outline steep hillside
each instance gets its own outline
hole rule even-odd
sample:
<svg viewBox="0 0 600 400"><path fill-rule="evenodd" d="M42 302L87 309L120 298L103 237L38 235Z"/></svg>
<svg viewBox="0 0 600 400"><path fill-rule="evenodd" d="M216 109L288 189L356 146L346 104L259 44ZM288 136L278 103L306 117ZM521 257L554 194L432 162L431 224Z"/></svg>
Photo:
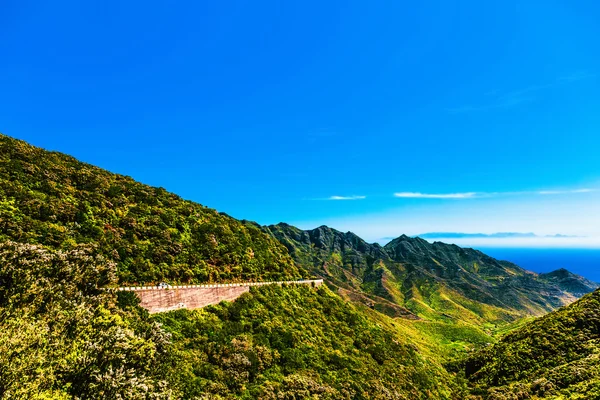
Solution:
<svg viewBox="0 0 600 400"><path fill-rule="evenodd" d="M324 227L306 232L285 224L266 227L235 219L169 193L55 153L0 135L0 328L5 334L0 336L0 398L145 398L297 399L301 398L360 399L465 399L465 385L441 364L496 340L491 335L496 327L526 316L546 313L597 286L564 270L538 275L474 250L402 236L385 246L369 244L355 235ZM539 343L525 334L512 341L505 339L539 325L526 325L482 353L473 353L465 368L476 396L516 390L513 386L541 394L539 387L525 386L524 379L550 371L559 378L543 390L595 393L595 316L586 311L579 320L574 314L539 328L558 334L558 343L548 337ZM183 310L149 316L133 293L104 290L122 283L235 281L303 278L313 274L326 278L329 287L256 287L236 301L193 311ZM596 293L564 310L594 309ZM533 349L542 345L557 350L550 353L526 353L531 340ZM548 360L537 364L526 361L527 357ZM564 371L577 376L569 382ZM522 363L526 366L521 374L516 366Z"/></svg>
<svg viewBox="0 0 600 400"><path fill-rule="evenodd" d="M118 175L78 161L70 156L37 148L24 142L0 134L0 241L9 239L20 242L38 244L57 249L68 249L79 243L94 243L107 258L116 261L120 281L129 283L169 281L176 282L205 282L216 281L290 279L304 277L305 273L292 260L283 246L252 224L246 224L196 203L184 200L162 189L141 184L128 177Z"/></svg>
<svg viewBox="0 0 600 400"><path fill-rule="evenodd" d="M483 399L536 398L571 399L600 399L600 291L595 291L572 304L533 321L504 337L496 344L471 356L465 365L465 373L473 386L473 394Z"/></svg>
<svg viewBox="0 0 600 400"><path fill-rule="evenodd" d="M599 286L598 284L578 275L574 274L563 268L547 273L543 273L539 275L540 280L553 284L560 288L560 289L568 292L578 297L581 297Z"/></svg>
<svg viewBox="0 0 600 400"><path fill-rule="evenodd" d="M367 243L352 233L343 233L324 226L305 232L284 223L264 228L286 246L298 264L310 269L312 273L322 276L340 289L340 293L369 305L390 315L406 315L407 310L414 315L431 320L448 321L459 320L480 325L510 321L526 315L540 315L573 301L584 293L594 290L599 285L572 274L567 276L559 271L551 274L537 275L508 262L496 260L478 251L438 242L430 243L420 238L412 238L403 235L384 246Z"/></svg>
<svg viewBox="0 0 600 400"><path fill-rule="evenodd" d="M306 398L355 399L381 398L408 399L449 399L459 397L460 389L426 344L412 341L420 334L396 325L389 319L348 303L327 288L293 287L270 287L254 288L235 302L199 310L149 315L132 292L115 292L105 289L124 282L192 281L213 281L307 277L308 272L294 262L285 247L255 224L237 220L179 197L77 161L66 155L49 152L0 135L0 331L0 398L105 399L251 398L280 399Z"/></svg>
<svg viewBox="0 0 600 400"><path fill-rule="evenodd" d="M223 398L266 399L441 399L460 398L460 390L454 382L454 377L443 369L438 360L425 357L419 349L397 333L394 329L374 321L352 305L344 301L324 286L314 289L304 286L282 288L275 286L264 286L244 295L235 302L193 311L183 310L160 314L155 317L175 338L180 365L175 367L178 372L170 377L173 387L181 388L188 397L203 395Z"/></svg>
<svg viewBox="0 0 600 400"><path fill-rule="evenodd" d="M285 245L296 262L309 270L314 274L326 278L328 284L337 287L339 292L346 297L363 303L377 310L392 316L399 316L411 318L419 318L403 306L403 302L396 299L375 279L383 270L380 266L395 269L395 264L382 247L376 244L369 244L351 232L343 233L331 228L324 226L311 230L305 231L284 223L273 225L263 228ZM372 274L374 279L368 279Z"/></svg>
<svg viewBox="0 0 600 400"><path fill-rule="evenodd" d="M37 399L189 399L193 398L248 399L252 398L273 399L315 398L326 399L448 399L460 397L461 389L436 358L423 354L405 335L347 303L325 287L317 289L302 285L294 287L265 286L253 289L236 301L193 311L183 310L150 316L136 305L139 301L132 292L113 292L101 289L116 279L116 266L97 253L93 246L80 246L67 252L47 250L38 245L3 242L0 246L0 398Z"/></svg>

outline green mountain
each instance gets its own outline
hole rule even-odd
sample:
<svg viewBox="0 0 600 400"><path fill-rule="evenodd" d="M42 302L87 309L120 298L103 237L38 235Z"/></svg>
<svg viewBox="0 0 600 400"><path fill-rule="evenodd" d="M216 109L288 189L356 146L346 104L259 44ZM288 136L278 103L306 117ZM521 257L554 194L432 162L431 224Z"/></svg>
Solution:
<svg viewBox="0 0 600 400"><path fill-rule="evenodd" d="M591 291L590 288L597 288L598 284L578 275L574 274L563 268L551 272L539 274L539 278L543 281L553 284L560 288L560 289L570 293L577 297L581 297Z"/></svg>
<svg viewBox="0 0 600 400"><path fill-rule="evenodd" d="M496 260L479 251L439 242L430 243L420 238L413 238L403 235L383 246L367 243L351 232L344 233L325 226L306 231L282 223L263 228L286 246L297 264L308 269L314 274L323 277L343 295L352 299L358 300L392 316L410 316L432 320L446 321L459 320L481 326L487 323L500 323L531 315L541 315L573 301L582 295L596 289L598 285L568 272L559 270L548 274L536 274L525 270L509 262Z"/></svg>
<svg viewBox="0 0 600 400"><path fill-rule="evenodd" d="M527 399L531 398L572 399L600 399L600 290L585 296L574 303L533 321L503 337L499 342L471 356L464 365L465 374L473 386L474 398L487 399Z"/></svg>
<svg viewBox="0 0 600 400"><path fill-rule="evenodd" d="M234 302L198 310L148 315L133 293L104 290L119 284L168 280L183 282L288 279L309 276L309 272L293 260L285 247L255 224L233 218L166 192L78 161L60 153L49 152L5 136L0 137L0 332L0 398L61 399L168 399L172 398L251 399L347 398L448 399L461 397L462 389L433 352L436 348L422 332L366 308L346 302L326 287L257 287Z"/></svg>
<svg viewBox="0 0 600 400"><path fill-rule="evenodd" d="M246 224L214 210L181 198L164 190L139 183L128 177L111 173L57 152L50 152L0 134L0 239L41 245L56 249L69 249L77 244L94 243L107 258L116 261L119 280L123 283L154 283L162 281L185 282L219 282L241 280L273 280L305 277L306 273L294 263L283 246L252 224Z"/></svg>
<svg viewBox="0 0 600 400"><path fill-rule="evenodd" d="M171 376L173 387L183 388L187 396L214 395L224 398L269 399L439 399L460 398L461 390L438 360L428 356L418 347L379 320L371 317L350 303L344 301L324 286L316 290L305 286L282 288L275 286L264 286L234 302L192 311L186 310L160 314L156 318L175 339L175 346L179 362L176 375Z"/></svg>
<svg viewBox="0 0 600 400"><path fill-rule="evenodd" d="M402 236L384 246L369 244L356 235L322 227L307 232L285 224L263 227L248 221L240 221L165 191L40 148L0 134L0 333L0 398L61 399L363 399L464 399L469 395L502 398L517 393L582 394L583 398L596 393L595 315L597 293L525 326L523 318L549 312L596 288L596 284L563 270L538 275L471 249ZM132 292L114 292L116 285L166 281L188 283L305 278L313 275L325 277L328 286L256 287L233 302L199 309L149 315ZM537 386L529 385L534 376L546 379ZM497 343L496 333L514 330ZM468 361L459 360L468 351Z"/></svg>

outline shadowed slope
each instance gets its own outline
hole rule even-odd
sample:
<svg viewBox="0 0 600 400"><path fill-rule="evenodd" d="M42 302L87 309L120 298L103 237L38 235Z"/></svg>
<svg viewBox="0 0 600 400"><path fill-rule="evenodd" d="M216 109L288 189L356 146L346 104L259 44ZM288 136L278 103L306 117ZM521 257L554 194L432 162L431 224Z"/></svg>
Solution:
<svg viewBox="0 0 600 400"><path fill-rule="evenodd" d="M340 292L391 315L408 316L407 309L414 315L429 319L446 321L458 319L480 325L487 322L495 323L514 320L524 315L541 315L573 301L582 294L595 289L599 285L572 274L560 280L554 275L539 275L525 270L512 263L497 260L479 251L439 242L430 243L420 238L413 238L403 235L383 247L377 244L369 244L351 232L343 233L325 226L306 231L284 224L278 224L264 228L285 245L298 264L325 278L333 285L340 288Z"/></svg>

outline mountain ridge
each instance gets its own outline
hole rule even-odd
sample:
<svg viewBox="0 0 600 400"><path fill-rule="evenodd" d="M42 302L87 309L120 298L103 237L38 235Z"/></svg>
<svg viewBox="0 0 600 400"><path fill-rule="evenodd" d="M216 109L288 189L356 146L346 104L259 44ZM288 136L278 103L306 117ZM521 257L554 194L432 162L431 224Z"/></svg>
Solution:
<svg viewBox="0 0 600 400"><path fill-rule="evenodd" d="M495 317L483 316L488 310L501 319L513 319L520 315L540 315L569 303L598 287L596 283L570 273L560 279L552 274L547 275L534 273L507 261L497 260L477 250L436 241L431 243L420 237L399 236L383 246L376 243L370 244L351 232L342 232L326 226L322 226L308 230L302 230L285 223L262 227L285 245L296 262L306 267L314 274L328 279L330 285L349 291L361 292L372 300L384 299L404 309L414 316L441 317L451 315L462 318L464 309L475 319L491 321ZM431 303L446 301L453 309L450 314L438 305L431 307ZM472 299L494 308L486 310L478 310L474 304L467 304ZM439 299L426 299L433 292L443 292ZM449 304L447 296L455 297L459 304Z"/></svg>
<svg viewBox="0 0 600 400"><path fill-rule="evenodd" d="M63 399L107 396L105 391L124 397L134 388L140 396L187 398L210 395L216 398L411 398L453 399L466 398L466 386L451 360L468 354L465 370L473 394L507 393L522 383L512 370L498 372L495 356L517 365L523 362L512 350L511 337L530 343L539 325L526 324L495 344L498 332L511 330L527 317L545 314L569 303L598 284L563 269L540 275L472 249L402 235L383 246L368 243L352 232L341 232L323 225L307 232L286 223L267 226L234 218L167 192L81 162L70 156L38 148L0 134L0 301L0 329L12 333L0 339L0 397L5 393ZM327 285L314 290L307 287L261 287L243 295L236 301L191 311L181 310L149 316L132 293L99 290L107 285L168 280L189 283L300 278L312 275L326 278ZM550 334L565 326L572 332L581 325L595 334L596 320L583 321L577 310L596 294L549 315L544 321L574 310L565 321L548 325ZM577 346L576 334L573 338L557 335L556 348ZM114 345L114 337L127 337L126 349ZM36 350L35 343L50 343L51 353ZM37 380L22 372L22 366L40 372ZM581 365L594 368L595 353ZM64 362L85 357L86 364ZM489 371L489 380L477 371ZM531 375L544 372L531 368Z"/></svg>
<svg viewBox="0 0 600 400"><path fill-rule="evenodd" d="M50 152L0 134L0 331L9 333L0 337L0 397L69 399L82 398L229 398L301 398L346 399L393 398L452 399L461 390L436 356L422 354L411 338L418 334L380 314L369 313L359 306L345 301L326 287L257 287L234 301L191 311L184 310L148 315L133 292L103 290L127 283L167 281L191 283L297 279L310 276L308 270L295 263L284 246L254 223L238 220L158 188L151 187L56 152Z"/></svg>

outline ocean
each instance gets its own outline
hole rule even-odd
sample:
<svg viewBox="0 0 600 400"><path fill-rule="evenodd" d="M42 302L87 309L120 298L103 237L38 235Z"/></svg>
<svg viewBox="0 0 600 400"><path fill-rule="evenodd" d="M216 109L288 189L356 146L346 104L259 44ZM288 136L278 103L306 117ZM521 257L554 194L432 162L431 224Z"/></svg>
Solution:
<svg viewBox="0 0 600 400"><path fill-rule="evenodd" d="M477 248L481 251L497 259L510 261L520 266L525 269L536 272L549 272L560 268L564 268L570 271L593 281L600 282L600 249L570 249L526 248Z"/></svg>

